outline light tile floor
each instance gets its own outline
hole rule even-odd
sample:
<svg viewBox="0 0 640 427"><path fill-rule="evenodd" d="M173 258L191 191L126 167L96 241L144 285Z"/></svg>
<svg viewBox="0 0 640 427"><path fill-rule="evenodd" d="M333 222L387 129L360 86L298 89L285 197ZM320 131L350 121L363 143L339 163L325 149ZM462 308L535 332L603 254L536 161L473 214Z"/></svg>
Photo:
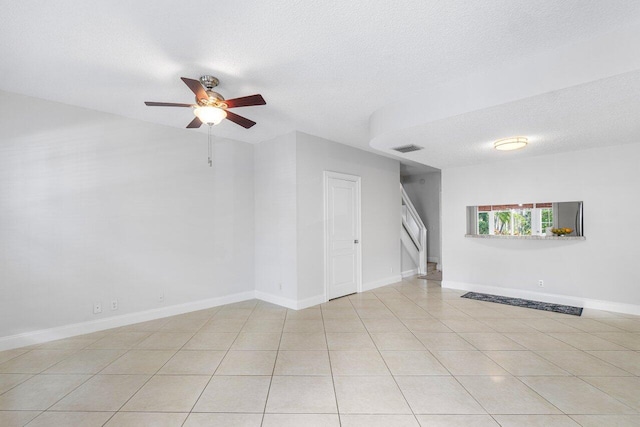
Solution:
<svg viewBox="0 0 640 427"><path fill-rule="evenodd" d="M244 302L21 349L0 352L0 426L223 426L270 427L305 426L384 427L408 426L640 426L640 317L587 310L581 318L458 298L462 292L441 289L437 283L412 279L301 311L293 311L259 301Z"/></svg>

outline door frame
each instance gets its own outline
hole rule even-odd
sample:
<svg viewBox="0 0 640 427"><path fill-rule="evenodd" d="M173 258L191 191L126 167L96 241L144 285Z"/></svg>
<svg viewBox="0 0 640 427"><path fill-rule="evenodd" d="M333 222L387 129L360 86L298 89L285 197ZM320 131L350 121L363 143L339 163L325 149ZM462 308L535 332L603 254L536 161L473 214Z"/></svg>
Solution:
<svg viewBox="0 0 640 427"><path fill-rule="evenodd" d="M323 212L324 244L324 301L328 302L329 272L329 249L330 251L329 238L330 238L328 225L329 213L329 179L334 178L350 181L355 183L356 191L356 211L355 215L357 224L356 228L357 238L360 242L356 246L356 261L357 287L356 289L357 293L362 293L362 237L361 226L362 222L361 213L361 177L359 176L324 170L323 173L323 193L324 205Z"/></svg>

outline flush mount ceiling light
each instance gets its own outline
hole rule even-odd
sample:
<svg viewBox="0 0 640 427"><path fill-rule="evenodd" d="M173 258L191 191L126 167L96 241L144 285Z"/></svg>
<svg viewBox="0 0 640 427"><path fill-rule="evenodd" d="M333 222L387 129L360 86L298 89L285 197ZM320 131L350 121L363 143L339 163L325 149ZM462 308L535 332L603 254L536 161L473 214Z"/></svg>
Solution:
<svg viewBox="0 0 640 427"><path fill-rule="evenodd" d="M515 150L523 148L528 144L528 139L525 137L510 137L508 138L501 139L494 142L494 148L498 150L505 151Z"/></svg>

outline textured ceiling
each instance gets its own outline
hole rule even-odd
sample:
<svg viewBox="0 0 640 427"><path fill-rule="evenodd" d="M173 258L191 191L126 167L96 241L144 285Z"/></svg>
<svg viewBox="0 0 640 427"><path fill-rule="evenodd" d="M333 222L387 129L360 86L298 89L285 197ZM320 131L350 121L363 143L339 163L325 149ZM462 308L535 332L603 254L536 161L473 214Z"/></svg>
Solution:
<svg viewBox="0 0 640 427"><path fill-rule="evenodd" d="M636 71L565 89L452 117L397 132L397 137L405 142L423 146L424 150L406 154L404 158L441 168L495 162L506 159L535 156L606 146L640 142L640 124L638 118L640 107L640 71ZM493 149L493 142L498 139L522 134L528 136L529 144L524 150L505 152Z"/></svg>
<svg viewBox="0 0 640 427"><path fill-rule="evenodd" d="M260 92L269 104L265 107L251 107L235 110L259 123L248 131L226 121L215 128L216 135L256 143L295 129L369 150L369 120L372 113L416 93L428 93L431 88L462 77L470 72L509 63L562 46L577 43L640 20L640 3L636 0L587 1L583 0L495 0L490 2L461 0L423 1L312 1L292 0L265 2L243 1L228 2L194 1L20 1L2 1L0 24L0 89L182 128L194 117L188 109L146 108L142 101L192 102L192 95L179 79L180 75L193 78L209 73L221 78L219 90L227 99ZM454 153L475 153L478 149L462 138ZM448 124L452 133L462 124L455 118L438 124L436 135ZM496 119L496 128L506 124Z"/></svg>

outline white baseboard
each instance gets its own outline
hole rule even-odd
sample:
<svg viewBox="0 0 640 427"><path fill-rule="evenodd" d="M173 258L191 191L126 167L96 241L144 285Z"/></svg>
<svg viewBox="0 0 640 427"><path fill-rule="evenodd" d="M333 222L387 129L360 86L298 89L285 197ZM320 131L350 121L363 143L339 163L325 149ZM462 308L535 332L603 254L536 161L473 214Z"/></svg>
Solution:
<svg viewBox="0 0 640 427"><path fill-rule="evenodd" d="M399 282L402 280L402 275L395 275L397 276L392 276L374 281L365 283L363 283L362 287L362 291L364 292L378 288L384 286Z"/></svg>
<svg viewBox="0 0 640 427"><path fill-rule="evenodd" d="M417 269L415 269L404 271L401 273L401 277L404 278L410 277L418 274L419 273L419 269L415 268Z"/></svg>
<svg viewBox="0 0 640 427"><path fill-rule="evenodd" d="M291 309L297 309L298 302L295 300L275 295L267 293L260 291L255 291L255 298L274 304Z"/></svg>
<svg viewBox="0 0 640 427"><path fill-rule="evenodd" d="M255 291L255 298L274 304L294 310L298 310L314 306L326 302L324 295L320 295L302 300L295 300L278 296L260 291Z"/></svg>
<svg viewBox="0 0 640 427"><path fill-rule="evenodd" d="M301 300L300 299L297 303L297 308L298 310L303 309L327 302L326 301L324 295L319 295L317 296Z"/></svg>
<svg viewBox="0 0 640 427"><path fill-rule="evenodd" d="M28 332L0 338L0 351L42 343L100 331L104 330L162 318L210 308L222 305L254 299L255 295L254 290L230 295L191 302L138 312L110 317L47 329Z"/></svg>
<svg viewBox="0 0 640 427"><path fill-rule="evenodd" d="M162 318L253 299L258 299L288 308L296 310L307 308L326 302L324 294L297 301L258 291L248 291L226 296L191 302L127 314L114 316L47 329L33 331L0 338L0 351L12 349L76 336ZM417 269L405 272L401 275L392 276L363 284L362 291L364 292L395 283L400 282L405 274L412 275L417 274ZM611 308L600 308L612 311L618 311Z"/></svg>
<svg viewBox="0 0 640 427"><path fill-rule="evenodd" d="M551 303L576 306L591 309L622 313L636 315L640 315L640 305L631 304L577 297L530 291L525 290L484 285L464 282L448 281L442 281L442 288L446 288L491 294L509 297L527 299Z"/></svg>

